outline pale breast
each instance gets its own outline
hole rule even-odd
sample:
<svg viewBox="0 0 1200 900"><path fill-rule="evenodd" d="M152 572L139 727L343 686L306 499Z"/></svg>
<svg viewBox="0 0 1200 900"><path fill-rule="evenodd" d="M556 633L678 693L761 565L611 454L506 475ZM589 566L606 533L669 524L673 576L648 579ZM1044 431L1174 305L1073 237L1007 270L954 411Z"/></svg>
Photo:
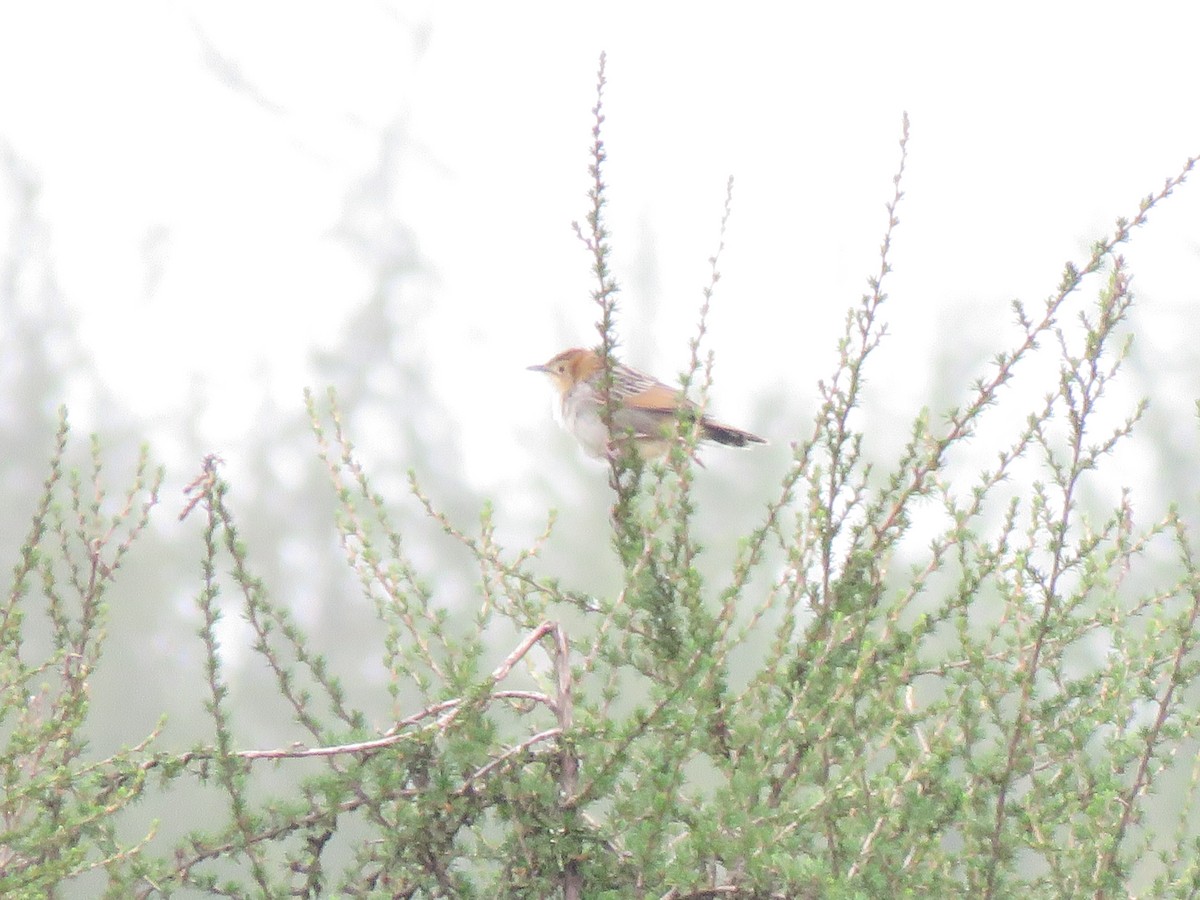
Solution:
<svg viewBox="0 0 1200 900"><path fill-rule="evenodd" d="M578 383L563 396L562 407L562 418L564 426L581 443L588 454L600 458L607 457L608 437L600 412L600 408L593 390L585 383Z"/></svg>

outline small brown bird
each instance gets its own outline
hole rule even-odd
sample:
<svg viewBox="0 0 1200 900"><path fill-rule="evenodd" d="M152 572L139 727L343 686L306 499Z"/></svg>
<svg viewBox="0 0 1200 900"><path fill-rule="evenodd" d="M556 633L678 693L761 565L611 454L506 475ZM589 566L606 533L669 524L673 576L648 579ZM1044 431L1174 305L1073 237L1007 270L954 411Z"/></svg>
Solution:
<svg viewBox="0 0 1200 900"><path fill-rule="evenodd" d="M681 410L699 412L698 407L678 390L623 364L614 364L612 371L613 426L618 440L630 433L640 457L648 460L663 456L671 446L673 429ZM603 423L603 393L604 365L602 357L595 351L573 348L560 353L545 363L528 368L547 374L560 396L563 426L576 437L591 456L610 459L615 446ZM762 437L700 416L700 439L738 447L753 443L767 443Z"/></svg>

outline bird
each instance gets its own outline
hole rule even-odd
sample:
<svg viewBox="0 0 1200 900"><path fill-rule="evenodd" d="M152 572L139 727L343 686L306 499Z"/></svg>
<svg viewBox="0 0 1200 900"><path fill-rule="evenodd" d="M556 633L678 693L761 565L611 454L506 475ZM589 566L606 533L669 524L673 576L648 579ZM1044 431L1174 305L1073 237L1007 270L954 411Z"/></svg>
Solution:
<svg viewBox="0 0 1200 900"><path fill-rule="evenodd" d="M562 425L577 438L589 456L612 460L630 437L639 456L646 462L664 456L673 444L675 422L699 414L699 439L736 447L766 443L765 439L744 430L720 423L710 418L678 388L673 388L642 372L613 361L611 391L613 436L609 435L604 422L604 361L601 354L592 350L572 348L559 353L543 364L528 366L529 370L546 374L560 396Z"/></svg>

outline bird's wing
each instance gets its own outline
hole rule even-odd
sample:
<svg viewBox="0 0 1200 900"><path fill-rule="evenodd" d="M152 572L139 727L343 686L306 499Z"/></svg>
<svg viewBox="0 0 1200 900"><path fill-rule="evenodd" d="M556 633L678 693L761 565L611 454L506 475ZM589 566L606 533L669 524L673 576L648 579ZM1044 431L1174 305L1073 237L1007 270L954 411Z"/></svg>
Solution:
<svg viewBox="0 0 1200 900"><path fill-rule="evenodd" d="M672 388L642 373L619 364L614 370L614 392L622 402L636 408L648 411L674 414L679 404L689 409L693 404L684 397L678 388Z"/></svg>

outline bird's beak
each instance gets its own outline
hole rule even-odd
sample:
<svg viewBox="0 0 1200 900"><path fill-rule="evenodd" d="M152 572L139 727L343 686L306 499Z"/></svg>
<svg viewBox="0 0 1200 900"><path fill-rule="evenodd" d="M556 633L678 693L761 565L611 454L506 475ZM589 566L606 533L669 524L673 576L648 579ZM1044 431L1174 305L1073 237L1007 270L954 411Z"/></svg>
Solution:
<svg viewBox="0 0 1200 900"><path fill-rule="evenodd" d="M526 368L530 371L543 372L548 371L546 364L538 364L536 365L532 365Z"/></svg>

